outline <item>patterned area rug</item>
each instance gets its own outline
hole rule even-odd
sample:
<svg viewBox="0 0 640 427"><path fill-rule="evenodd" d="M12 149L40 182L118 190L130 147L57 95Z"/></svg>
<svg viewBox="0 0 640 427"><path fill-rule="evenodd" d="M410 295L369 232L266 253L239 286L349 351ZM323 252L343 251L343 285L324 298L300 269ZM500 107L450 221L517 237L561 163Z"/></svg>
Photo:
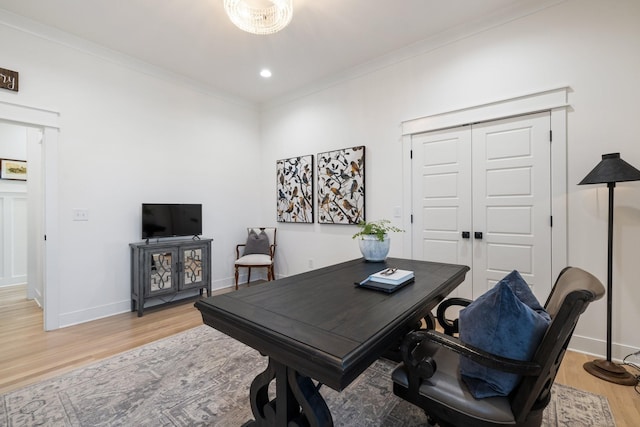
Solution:
<svg viewBox="0 0 640 427"><path fill-rule="evenodd" d="M250 381L266 368L266 359L254 350L205 325L127 352L60 376L0 396L0 425L11 426L239 426L252 417L248 397ZM390 373L395 364L385 361L377 361L340 394L324 386L321 391L331 410L336 426L412 426L427 425L424 412L393 395ZM615 426L607 398L560 385L554 385L552 401L545 411L544 426Z"/></svg>

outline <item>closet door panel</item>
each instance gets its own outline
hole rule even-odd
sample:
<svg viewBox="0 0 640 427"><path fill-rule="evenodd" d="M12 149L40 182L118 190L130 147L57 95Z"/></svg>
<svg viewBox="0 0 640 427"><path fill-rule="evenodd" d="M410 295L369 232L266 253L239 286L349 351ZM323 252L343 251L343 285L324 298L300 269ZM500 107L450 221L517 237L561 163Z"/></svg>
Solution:
<svg viewBox="0 0 640 427"><path fill-rule="evenodd" d="M473 193L474 197L473 214L473 231L483 233L482 239L474 241L473 293L476 298L512 270L517 269L543 302L550 291L551 282L550 173L550 143L549 139L550 121L549 112L474 125L472 132Z"/></svg>
<svg viewBox="0 0 640 427"><path fill-rule="evenodd" d="M468 265L472 265L471 240L461 238L462 231L471 231L471 156L470 143L471 131L469 126L413 136L412 142L413 162L412 174L413 190L413 257L417 259ZM471 277L468 273L467 278L454 294L471 298Z"/></svg>

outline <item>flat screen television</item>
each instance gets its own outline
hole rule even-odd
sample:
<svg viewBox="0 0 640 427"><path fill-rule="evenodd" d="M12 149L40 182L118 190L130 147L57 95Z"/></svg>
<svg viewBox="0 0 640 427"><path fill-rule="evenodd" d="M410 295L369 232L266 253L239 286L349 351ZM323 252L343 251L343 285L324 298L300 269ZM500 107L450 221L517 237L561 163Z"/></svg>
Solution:
<svg viewBox="0 0 640 427"><path fill-rule="evenodd" d="M202 204L162 204L142 203L142 239L169 237L188 236L197 236L202 234Z"/></svg>

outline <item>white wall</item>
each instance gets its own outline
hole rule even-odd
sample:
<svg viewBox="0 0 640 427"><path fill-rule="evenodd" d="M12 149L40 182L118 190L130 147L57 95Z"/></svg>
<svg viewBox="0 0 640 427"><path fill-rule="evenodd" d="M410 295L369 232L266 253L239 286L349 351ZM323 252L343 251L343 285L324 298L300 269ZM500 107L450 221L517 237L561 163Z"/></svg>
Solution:
<svg viewBox="0 0 640 427"><path fill-rule="evenodd" d="M141 202L186 202L203 204L203 235L213 238L213 287L218 288L231 286L235 244L244 238L246 225L258 222L260 213L254 208L254 174L241 172L259 169L260 160L258 109L244 102L204 92L134 61L115 56L87 43L57 33L50 37L46 29L35 27L22 32L10 23L11 17L0 15L0 39L2 43L2 67L20 72L20 92L0 91L0 101L47 109L60 112L60 130L57 156L59 195L57 215L59 219L58 265L60 290L59 323L63 326L130 310L130 274L129 243L140 240ZM88 209L89 221L72 221L72 211L77 208Z"/></svg>
<svg viewBox="0 0 640 427"><path fill-rule="evenodd" d="M271 176L277 159L363 144L367 147L366 167L367 219L390 218L401 224L400 219L393 217L393 207L403 205L400 122L408 120L564 86L570 86L568 122L568 160L569 264L587 269L606 283L607 235L607 187L575 185L599 162L602 153L620 152L623 159L640 168L640 138L636 124L640 111L640 54L640 3L636 0L573 0L447 45L429 47L413 57L328 87L320 88L296 99L270 105L263 114L264 176ZM635 325L640 324L640 285L640 263L636 261L640 239L640 187L639 183L619 183L616 190L613 341L615 359L640 348L640 338ZM285 275L305 271L310 259L316 267L359 256L356 243L350 239L356 227L319 225L279 224L278 270ZM601 355L605 353L606 305L604 299L593 304L579 323L572 347ZM391 256L411 256L403 250L398 237L392 237ZM275 197L263 205L264 218L275 218ZM275 195L275 179L264 182L264 193Z"/></svg>

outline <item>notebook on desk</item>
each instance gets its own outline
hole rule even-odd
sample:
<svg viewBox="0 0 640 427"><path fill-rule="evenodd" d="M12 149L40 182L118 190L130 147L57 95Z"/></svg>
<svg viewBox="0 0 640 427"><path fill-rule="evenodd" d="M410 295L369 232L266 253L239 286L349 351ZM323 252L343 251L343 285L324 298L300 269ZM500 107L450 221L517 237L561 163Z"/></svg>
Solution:
<svg viewBox="0 0 640 427"><path fill-rule="evenodd" d="M414 277L414 272L407 270L403 270L396 268L388 268L383 270L376 273L370 275L368 278L369 281L394 285L399 285Z"/></svg>
<svg viewBox="0 0 640 427"><path fill-rule="evenodd" d="M362 283L354 283L357 287L370 289L387 293L392 293L415 281L415 278L410 278L404 282L397 285L386 284L377 282L369 281Z"/></svg>

